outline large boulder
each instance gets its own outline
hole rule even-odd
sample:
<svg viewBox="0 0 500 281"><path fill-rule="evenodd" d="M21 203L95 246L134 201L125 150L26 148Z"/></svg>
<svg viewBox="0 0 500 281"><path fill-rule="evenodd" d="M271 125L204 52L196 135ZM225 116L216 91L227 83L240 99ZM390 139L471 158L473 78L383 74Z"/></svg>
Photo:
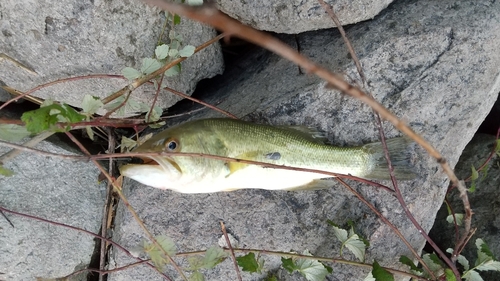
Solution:
<svg viewBox="0 0 500 281"><path fill-rule="evenodd" d="M0 205L7 209L58 223L81 228L94 233L99 233L101 226L105 193L105 184L97 182L99 171L92 163L48 157L34 153L25 152L3 165L15 174L9 177L0 176ZM12 225L4 218L0 216L0 280L38 280L35 278L59 278L78 270L88 268L96 246L94 237L74 229L4 212ZM60 154L75 154L45 141L35 146L38 149ZM75 280L86 280L86 273L82 273ZM4 147L0 147L0 156L9 150Z"/></svg>
<svg viewBox="0 0 500 281"><path fill-rule="evenodd" d="M277 1L241 1L219 0L217 2L219 8L224 12L236 19L257 29L283 33L295 34L303 32L334 27L335 25L318 0L297 0L291 1L287 0ZM351 24L367 20L372 19L390 4L392 0L377 1L369 0L336 0L334 1L325 1L329 6L333 5L333 9L343 25Z"/></svg>
<svg viewBox="0 0 500 281"><path fill-rule="evenodd" d="M121 74L124 67L140 68L142 59L151 57L165 25L165 14L138 1L76 1L72 0L56 1L24 1L6 0L0 4L0 37L1 53L34 70L36 74L26 70L10 60L0 58L0 81L18 90L25 91L42 84L69 77L97 74ZM33 95L44 98L49 98L81 107L83 96L87 94L103 98L127 85L129 81L105 76L101 78L66 81L37 91ZM166 78L170 87L188 94L193 92L197 83L202 79L211 77L223 71L222 55L218 44L214 44L182 63L182 74L172 78ZM180 25L175 26L175 31L184 36L183 44L197 46L216 36L214 29L183 18ZM152 102L155 92L153 85L146 85L134 91L133 98L148 104ZM168 108L182 98L169 94L163 94L158 97L157 105L163 108ZM168 41L168 27L161 40Z"/></svg>

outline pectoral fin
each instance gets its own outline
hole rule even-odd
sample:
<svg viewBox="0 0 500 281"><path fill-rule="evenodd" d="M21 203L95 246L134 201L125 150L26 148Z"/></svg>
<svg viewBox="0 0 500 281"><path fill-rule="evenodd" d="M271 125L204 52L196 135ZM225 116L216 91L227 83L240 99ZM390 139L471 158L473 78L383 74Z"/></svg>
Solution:
<svg viewBox="0 0 500 281"><path fill-rule="evenodd" d="M331 188L332 184L333 183L329 180L325 179L316 179L318 180L314 180L307 184L291 188L285 190L290 191L311 190L317 190Z"/></svg>
<svg viewBox="0 0 500 281"><path fill-rule="evenodd" d="M278 152L274 152L264 153L256 151L251 151L253 152L249 152L235 156L234 158L239 159L254 161L261 161L268 162L273 163L268 160L271 160L276 161L281 159L282 155ZM229 172L227 176L226 177L241 169L242 169L251 164L249 164L237 162L228 162L227 165Z"/></svg>
<svg viewBox="0 0 500 281"><path fill-rule="evenodd" d="M228 162L227 165L229 170L229 174L225 177L227 177L239 170L244 168L248 166L249 164L237 162ZM255 161L259 152L253 151L249 152L235 156L234 158L239 159Z"/></svg>

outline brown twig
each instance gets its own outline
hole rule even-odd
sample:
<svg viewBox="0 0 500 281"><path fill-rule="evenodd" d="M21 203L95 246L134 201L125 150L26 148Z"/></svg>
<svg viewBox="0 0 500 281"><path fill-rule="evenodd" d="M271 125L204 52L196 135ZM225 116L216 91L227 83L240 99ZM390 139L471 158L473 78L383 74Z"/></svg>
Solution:
<svg viewBox="0 0 500 281"><path fill-rule="evenodd" d="M362 67L355 51L350 41L347 37L344 29L341 22L340 21L333 10L333 8L322 0L318 0L318 1L327 12L334 22L342 37L352 58L354 62L359 75L363 84L366 88L366 80Z"/></svg>
<svg viewBox="0 0 500 281"><path fill-rule="evenodd" d="M246 253L252 252L259 254L275 255L277 256L291 258L300 259L315 260L323 262L328 262L341 264L350 265L360 266L368 269L373 268L372 264L365 263L342 259L325 257L317 256L304 255L296 253L266 250L254 249L249 249L233 248L233 252ZM427 280L429 279L419 276L403 271L385 267L382 267L391 273L398 274L404 276L410 277L416 280ZM185 257L195 255L202 255L207 251L194 251L192 252L184 252L175 254L178 257ZM227 252L231 250L227 248L223 248Z"/></svg>
<svg viewBox="0 0 500 281"><path fill-rule="evenodd" d="M172 12L212 26L224 32L228 35L238 37L265 48L295 63L300 66L308 72L312 73L325 80L335 88L341 92L356 98L370 106L383 118L389 121L399 130L410 137L428 152L431 156L435 158L453 183L465 190L464 184L460 182L448 164L446 160L433 146L422 137L416 133L407 125L388 110L381 104L358 88L349 84L339 76L320 66L314 63L274 37L266 33L258 31L250 27L246 26L222 13L215 8L209 5L194 7L169 2L162 0L143 0L144 2ZM468 224L470 230L470 216L468 216ZM470 210L470 205L465 206Z"/></svg>
<svg viewBox="0 0 500 281"><path fill-rule="evenodd" d="M237 275L239 281L242 281L242 277L238 266L237 262L232 245L231 246L230 240L227 234L225 226L223 221L220 221L221 229L227 245L233 262Z"/></svg>
<svg viewBox="0 0 500 281"><path fill-rule="evenodd" d="M188 99L205 106L216 111L225 115L231 118L236 119L240 119L228 111L226 111L221 109L217 107L204 102L200 100L189 96L185 94L175 90L168 87L164 87L164 89L169 91L186 99Z"/></svg>
<svg viewBox="0 0 500 281"><path fill-rule="evenodd" d="M340 183L358 198L362 202L370 208L384 223L390 227L403 242L416 258L435 280L434 274L427 264L423 262L422 258L420 256L414 249L412 246L406 239L396 226L389 221L374 205L369 202L360 194L344 181L339 178L335 179Z"/></svg>
<svg viewBox="0 0 500 281"><path fill-rule="evenodd" d="M19 90L17 95L18 96L6 102L1 106L0 105L0 110L7 106L7 105L20 99L29 96L34 92L46 87L65 82L71 81L89 79L104 78L108 78L127 79L122 76L123 75L101 74L93 74L91 75L71 77L60 79L43 84L29 90L23 93L22 94ZM4 87L6 86L1 86Z"/></svg>
<svg viewBox="0 0 500 281"><path fill-rule="evenodd" d="M124 252L129 257L138 261L144 261L137 257L136 257L125 248L112 240L84 229L77 227L49 220L39 217L10 210L1 206L0 207L0 211L7 213L9 213L23 217L39 221L58 226L63 227L84 233L99 239L107 242L111 244L118 249ZM147 263L148 266L156 270L160 274L168 279L168 277L157 269L153 264Z"/></svg>
<svg viewBox="0 0 500 281"><path fill-rule="evenodd" d="M165 256L171 264L176 270L182 278L184 280L188 280L182 270L172 258L157 241L149 230L145 226L141 219L140 219L138 215L129 203L127 199L123 193L120 187L116 185L116 183L107 172L95 159L90 159L94 164L106 177L109 182L112 182L113 186L120 197L122 201L127 207L127 208L148 237L153 243ZM90 154L86 148L69 132L66 132L66 135L79 147L82 152L88 156L90 156Z"/></svg>
<svg viewBox="0 0 500 281"><path fill-rule="evenodd" d="M112 183L108 181L107 183L106 190L107 190L104 204L103 209L103 214L101 224L101 235L107 238L108 222L111 218L109 217L110 213L109 210L113 207L111 206L112 202L112 189L113 191ZM99 270L104 271L105 264L107 252L107 244L105 241L101 241L100 250L100 257ZM115 138L113 133L111 129L107 127L108 135L108 151L111 152L115 151ZM114 163L113 162L113 158L109 158L108 168L109 174L113 174ZM103 273L99 272L99 281L103 281Z"/></svg>
<svg viewBox="0 0 500 281"><path fill-rule="evenodd" d="M181 62L187 59L186 57L181 57L165 65L159 69L152 73L143 77L136 79L132 83L102 100L104 104L106 104L112 101L127 92L132 91L150 80L163 73L167 70ZM225 36L226 34L223 33L197 47L194 52L196 53L205 48L216 42Z"/></svg>
<svg viewBox="0 0 500 281"><path fill-rule="evenodd" d="M385 133L383 129L380 116L377 112L373 110L374 119L375 119L379 133L380 140L384 149L384 155L388 164L388 170L394 189L396 198L402 207L406 215L428 243L429 243L454 272L456 278L460 278L460 275L455 265L430 238L426 233L426 232L416 220L413 215L409 210L398 185L397 180L394 174L394 170L387 146L386 141ZM359 75L360 75L363 85L367 86L366 80L360 63L355 51L342 26L338 18L332 8L322 0L318 0L318 1L328 13L338 28L356 66ZM434 274L424 262L421 258L419 261L432 277L435 278ZM366 93L374 99L373 95L369 91ZM406 245L410 248L410 244Z"/></svg>
<svg viewBox="0 0 500 281"><path fill-rule="evenodd" d="M99 273L100 277L111 273L120 271L134 267L142 264L146 264L150 261L148 260L143 260L123 266L108 270L98 269L87 268L83 269L73 272L72 273L61 278L54 279L57 280L72 280L68 278L79 274L83 272L92 272Z"/></svg>

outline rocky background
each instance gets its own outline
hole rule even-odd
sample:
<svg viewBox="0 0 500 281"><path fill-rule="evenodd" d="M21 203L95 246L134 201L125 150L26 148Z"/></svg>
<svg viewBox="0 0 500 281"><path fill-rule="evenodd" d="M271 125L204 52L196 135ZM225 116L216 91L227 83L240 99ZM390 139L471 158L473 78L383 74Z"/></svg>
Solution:
<svg viewBox="0 0 500 281"><path fill-rule="evenodd" d="M367 76L370 91L377 99L435 146L457 170L459 178L467 178L471 163L477 167L491 150L499 120L499 79L500 3L493 1L423 1L337 1L331 3L345 27ZM175 241L180 252L203 250L218 243L221 233L219 222L223 220L237 247L279 251L308 251L318 256L339 257L340 245L326 221L331 220L340 225L354 220L358 233L370 241L366 262L378 261L383 266L405 269L398 261L400 255L412 255L388 227L350 193L333 181L329 190L290 192L248 190L226 193L191 195L157 190L126 179L124 190L131 204L154 235L167 235ZM0 53L15 59L36 72L27 71L3 56L0 62L0 83L22 91L62 78L100 73L119 74L124 67L140 65L142 58L152 56L166 14L136 1L96 1L22 2L6 0L0 3ZM370 108L351 98L325 88L325 83L278 56L246 44L233 59L227 48L224 74L198 84L193 95L249 121L279 125L307 125L325 131L330 142L335 145L357 145L377 140L378 136ZM98 169L91 163L56 159L30 153L24 153L3 165L16 173L11 177L0 177L0 206L99 233L106 192L104 184L98 181ZM37 277L56 278L96 263L98 247L93 237L78 231L5 213L10 222L0 217L0 280L33 280ZM216 3L221 10L247 24L271 32L306 56L357 83L358 74L338 31L317 1L275 1L257 6L221 0ZM444 250L454 238L453 228L445 222L446 212L439 211L449 183L436 162L421 149L414 146L411 151L417 179L400 183L406 202L418 221L430 232ZM500 253L498 242L498 205L499 169L496 158L491 164L486 177L478 183L478 191L470 196L475 214L473 224L478 230L472 240L483 238L498 257ZM182 63L182 75L169 81L172 88L191 95L199 80L223 73L224 63L220 46L213 45ZM42 98L50 98L78 106L84 94L105 97L128 83L124 80L107 78L64 83L34 93ZM399 228L417 251L424 248L425 241L409 221L394 198L371 187L349 182ZM129 250L135 249L146 236L120 202L116 211L112 239ZM197 46L215 36L216 31L183 18L180 30L186 43ZM305 280L299 274L290 275L282 269L279 257L268 257L262 274L243 274L243 280L264 280L269 271L282 280ZM164 280L150 268L142 265L111 273L107 280ZM158 102L170 115L195 110L200 106L163 92ZM327 280L363 280L369 270L335 264ZM236 280L236 272L228 259L214 269L204 272L206 280ZM134 261L115 248L110 252L109 269L124 266ZM169 120L167 126L191 119L222 116L214 111L203 109L192 114ZM37 148L57 153L76 153L70 148L44 140ZM153 90L146 87L133 95L150 103ZM0 111L0 115L10 118L27 105L23 104ZM388 138L400 135L390 124L384 124ZM475 250L467 248L465 254L474 261ZM167 269L168 276L178 276L171 269ZM478 130L490 136L475 135ZM3 102L11 98L4 92ZM0 146L0 154L9 150Z"/></svg>

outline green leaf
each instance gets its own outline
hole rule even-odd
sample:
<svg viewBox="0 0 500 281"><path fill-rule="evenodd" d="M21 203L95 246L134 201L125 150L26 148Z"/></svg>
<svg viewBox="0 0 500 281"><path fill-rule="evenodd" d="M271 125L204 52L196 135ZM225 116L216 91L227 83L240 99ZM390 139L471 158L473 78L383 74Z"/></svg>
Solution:
<svg viewBox="0 0 500 281"><path fill-rule="evenodd" d="M227 253L221 248L217 246L213 246L206 250L205 256L203 262L203 267L209 269L213 268L214 267L221 262L227 257Z"/></svg>
<svg viewBox="0 0 500 281"><path fill-rule="evenodd" d="M205 279L203 275L198 271L196 271L192 273L189 277L189 281L204 281Z"/></svg>
<svg viewBox="0 0 500 281"><path fill-rule="evenodd" d="M472 174L471 177L471 187L467 190L472 193L475 192L476 188L476 181L479 177L478 171L477 171L473 165L471 165Z"/></svg>
<svg viewBox="0 0 500 281"><path fill-rule="evenodd" d="M415 272L420 273L422 272L422 269L418 268L413 262L411 259L406 256L402 255L399 260L402 264L409 266L411 270Z"/></svg>
<svg viewBox="0 0 500 281"><path fill-rule="evenodd" d="M464 256L460 255L457 257L457 261L463 266L465 271L469 270L470 267L469 262ZM449 248L445 251L448 253L453 254L453 249L451 248Z"/></svg>
<svg viewBox="0 0 500 281"><path fill-rule="evenodd" d="M373 265L372 274L376 281L394 281L394 278L392 274L388 271L380 266L377 261L374 261Z"/></svg>
<svg viewBox="0 0 500 281"><path fill-rule="evenodd" d="M86 132L90 139L93 140L94 140L94 133L92 129L92 126L85 126Z"/></svg>
<svg viewBox="0 0 500 281"><path fill-rule="evenodd" d="M446 281L457 281L455 275L451 269L447 268L445 270Z"/></svg>
<svg viewBox="0 0 500 281"><path fill-rule="evenodd" d="M176 246L173 240L170 238L164 235L160 235L155 238L158 243L161 247L169 256L173 256L175 255L177 251Z"/></svg>
<svg viewBox="0 0 500 281"><path fill-rule="evenodd" d="M170 45L171 49L178 49L180 46L180 42L184 41L183 40L183 35L177 32L173 29L169 31L169 38L171 39L171 43Z"/></svg>
<svg viewBox="0 0 500 281"><path fill-rule="evenodd" d="M179 54L179 51L176 49L173 48L169 50L168 56L172 58L176 58Z"/></svg>
<svg viewBox="0 0 500 281"><path fill-rule="evenodd" d="M489 249L486 243L481 238L477 238L475 243L478 250L477 251L478 258L477 259L475 263L476 267L477 266L485 262L490 260L494 260L494 258L493 254Z"/></svg>
<svg viewBox="0 0 500 281"><path fill-rule="evenodd" d="M66 122L73 123L79 122L85 120L85 116L81 114L74 109L68 105L64 104L61 105L61 106L64 110L62 114L62 117L68 121Z"/></svg>
<svg viewBox="0 0 500 281"><path fill-rule="evenodd" d="M174 33L173 39L171 35L170 39L171 38L170 47L171 51L173 49L177 50L179 49L181 45L182 37L181 35L178 35Z"/></svg>
<svg viewBox="0 0 500 281"><path fill-rule="evenodd" d="M429 269L433 271L434 272L436 272L443 269L443 266L437 255L433 253L434 254L426 254L422 256L423 261L428 265Z"/></svg>
<svg viewBox="0 0 500 281"><path fill-rule="evenodd" d="M52 129L53 126L58 122L74 123L79 122L85 119L85 116L80 114L68 105L63 104L61 105L57 104L53 104L48 106L42 107L38 109L26 112L21 116L21 120L26 124L26 129L31 132L36 134L46 130ZM71 128L68 125L65 129L58 128L54 128L54 131L67 131Z"/></svg>
<svg viewBox="0 0 500 281"><path fill-rule="evenodd" d="M472 174L471 176L471 180L476 180L480 177L479 176L478 172L473 165L471 165Z"/></svg>
<svg viewBox="0 0 500 281"><path fill-rule="evenodd" d="M464 214L460 213L455 213L455 219L458 226L462 225L463 221ZM448 223L453 224L454 224L454 222L453 215L448 215L446 219Z"/></svg>
<svg viewBox="0 0 500 281"><path fill-rule="evenodd" d="M478 272L473 270L469 270L471 271L468 271L461 277L467 281L484 281Z"/></svg>
<svg viewBox="0 0 500 281"><path fill-rule="evenodd" d="M178 75L180 72L180 64L177 64L165 71L165 76L168 77L172 77Z"/></svg>
<svg viewBox="0 0 500 281"><path fill-rule="evenodd" d="M493 254L490 250L487 244L481 238L477 238L479 239L476 239L476 246L481 252L485 254L492 259L496 259L495 258Z"/></svg>
<svg viewBox="0 0 500 281"><path fill-rule="evenodd" d="M254 253L250 252L249 254L239 257L236 258L238 265L243 268L241 269L244 271L261 273L261 269L257 260Z"/></svg>
<svg viewBox="0 0 500 281"><path fill-rule="evenodd" d="M133 148L137 146L137 142L133 139L128 138L124 136L122 136L120 147L121 154L122 153L123 153L131 151Z"/></svg>
<svg viewBox="0 0 500 281"><path fill-rule="evenodd" d="M101 98L96 97L86 94L83 99L82 104L82 110L89 115L91 115L97 112L100 108L104 106L104 105L100 99Z"/></svg>
<svg viewBox="0 0 500 281"><path fill-rule="evenodd" d="M14 173L14 172L6 168L1 165L0 166L0 175L7 177L9 177L15 174Z"/></svg>
<svg viewBox="0 0 500 281"><path fill-rule="evenodd" d="M496 141L495 150L496 154L500 157L500 139L497 139Z"/></svg>
<svg viewBox="0 0 500 281"><path fill-rule="evenodd" d="M145 121L148 122L155 122L159 120L163 111L159 106L154 106L152 111L150 110L149 109L145 117Z"/></svg>
<svg viewBox="0 0 500 281"><path fill-rule="evenodd" d="M188 45L179 51L179 55L182 57L189 57L193 55L196 48L195 47L191 45Z"/></svg>
<svg viewBox="0 0 500 281"><path fill-rule="evenodd" d="M365 243L361 240L357 234L354 234L344 243L347 248L362 262L364 261L366 247Z"/></svg>
<svg viewBox="0 0 500 281"><path fill-rule="evenodd" d="M162 127L167 123L164 121L162 121L157 123L151 124L148 126L153 129L157 129Z"/></svg>
<svg viewBox="0 0 500 281"><path fill-rule="evenodd" d="M477 270L486 271L491 270L496 271L500 271L500 263L499 261L489 260L476 267Z"/></svg>
<svg viewBox="0 0 500 281"><path fill-rule="evenodd" d="M338 240L342 243L342 247L340 251L341 256L344 246L348 248L360 261L364 261L364 258L366 249L366 245L364 241L362 241L358 235L354 233L353 227L351 226L349 233L345 230L339 227L331 221L327 222L332 226L334 230L334 234Z"/></svg>
<svg viewBox="0 0 500 281"><path fill-rule="evenodd" d="M174 25L177 25L181 23L181 17L179 15L175 14L173 20Z"/></svg>
<svg viewBox="0 0 500 281"><path fill-rule="evenodd" d="M162 65L158 60L151 58L144 58L142 62L141 71L142 73L147 75L152 73L159 69Z"/></svg>
<svg viewBox="0 0 500 281"><path fill-rule="evenodd" d="M133 80L138 78L142 76L142 73L139 71L133 68L129 67L125 67L122 71L123 76L127 79L129 80Z"/></svg>
<svg viewBox="0 0 500 281"><path fill-rule="evenodd" d="M162 60L166 58L168 56L169 50L170 47L168 45L164 44L163 45L157 46L155 50L155 55L158 60Z"/></svg>
<svg viewBox="0 0 500 281"><path fill-rule="evenodd" d="M287 270L290 274L291 273L296 269L296 267L292 259L293 258L285 258L281 257L282 264L283 268Z"/></svg>
<svg viewBox="0 0 500 281"><path fill-rule="evenodd" d="M337 225L331 221L329 219L328 223L332 226L334 230L334 234L338 240L342 243L343 243L347 240L348 234L349 233L345 230L341 228Z"/></svg>
<svg viewBox="0 0 500 281"><path fill-rule="evenodd" d="M156 241L157 241L161 248L158 248L156 244L152 243L144 242L143 245L144 252L148 254L156 268L162 270L165 264L169 262L168 258L165 256L164 252L166 252L168 256L172 256L176 254L176 248L175 244L169 237L162 235L155 237Z"/></svg>
<svg viewBox="0 0 500 281"><path fill-rule="evenodd" d="M316 260L306 259L298 259L296 262L296 270L302 274L307 280L312 281L323 281L329 273L328 271L323 264Z"/></svg>
<svg viewBox="0 0 500 281"><path fill-rule="evenodd" d="M26 129L26 127L14 124L0 124L0 139L11 142L15 142L19 141L28 136L32 134Z"/></svg>
<svg viewBox="0 0 500 281"><path fill-rule="evenodd" d="M186 260L188 260L189 267L188 270L198 270L202 268L203 268L203 262L204 264L203 258L202 258L198 256L193 256L195 257L190 257Z"/></svg>
<svg viewBox="0 0 500 281"><path fill-rule="evenodd" d="M270 275L269 277L268 275L264 281L279 281L277 277L274 275Z"/></svg>

